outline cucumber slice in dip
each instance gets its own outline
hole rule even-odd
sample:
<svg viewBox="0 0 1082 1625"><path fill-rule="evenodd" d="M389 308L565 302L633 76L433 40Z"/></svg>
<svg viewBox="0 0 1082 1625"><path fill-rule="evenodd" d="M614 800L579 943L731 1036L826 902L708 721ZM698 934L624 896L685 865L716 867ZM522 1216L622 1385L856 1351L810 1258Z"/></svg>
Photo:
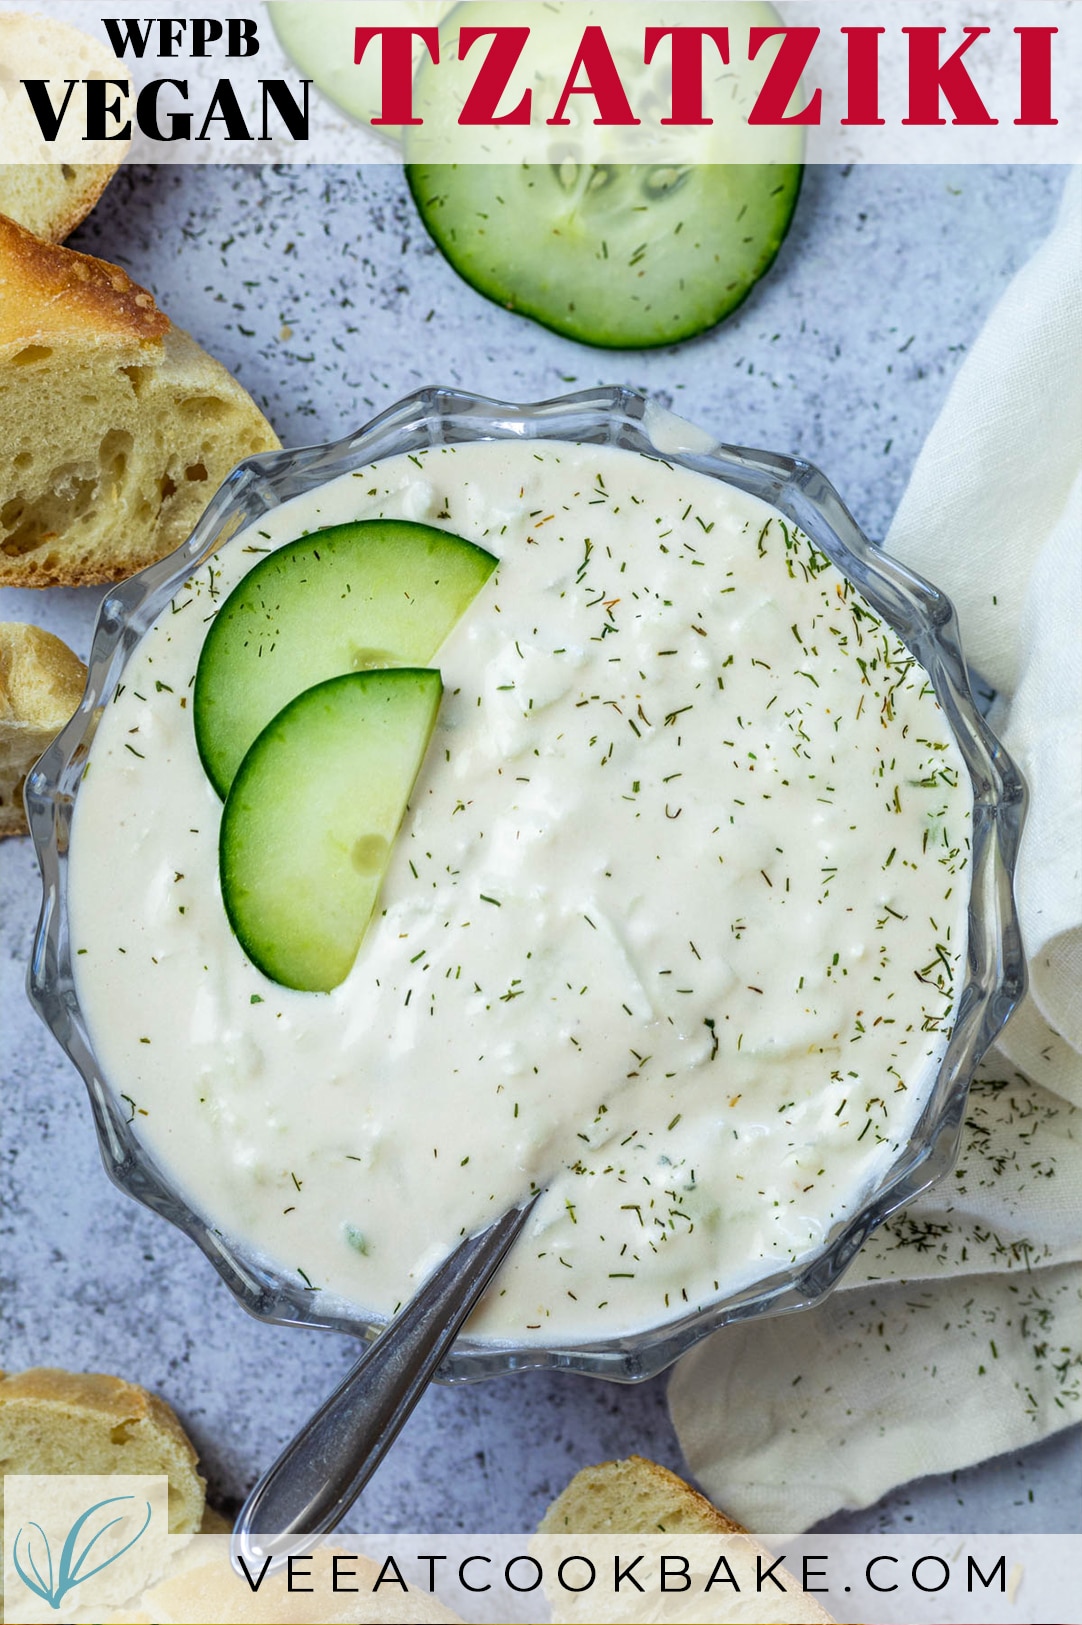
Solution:
<svg viewBox="0 0 1082 1625"><path fill-rule="evenodd" d="M371 520L316 531L268 554L233 589L210 626L198 663L193 700L195 736L202 764L223 800L243 757L263 728L301 691L337 675L378 668L422 665L430 660L496 566L495 556L450 532L407 521Z"/></svg>
<svg viewBox="0 0 1082 1625"><path fill-rule="evenodd" d="M275 982L304 991L330 991L348 976L374 908L392 848L434 726L442 692L442 679L436 670L402 668L348 674L311 687L287 705L253 743L236 775L223 812L219 848L222 895L232 928L252 963Z"/></svg>
<svg viewBox="0 0 1082 1625"><path fill-rule="evenodd" d="M795 207L802 171L799 164L758 166L584 165L567 163L543 165L411 165L406 169L410 188L425 225L448 261L479 293L575 340L605 348L649 348L687 339L716 325L742 302L776 257Z"/></svg>

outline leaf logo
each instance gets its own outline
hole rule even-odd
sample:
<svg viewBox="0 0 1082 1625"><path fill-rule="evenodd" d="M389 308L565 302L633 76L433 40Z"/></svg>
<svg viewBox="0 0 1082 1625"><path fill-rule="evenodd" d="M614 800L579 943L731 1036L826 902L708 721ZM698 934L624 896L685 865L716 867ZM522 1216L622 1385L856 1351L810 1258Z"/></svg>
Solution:
<svg viewBox="0 0 1082 1625"><path fill-rule="evenodd" d="M123 1521L123 1513L113 1517L88 1538L81 1551L76 1550L85 1527L95 1514L119 1502L134 1501L135 1497L128 1495L108 1498L91 1506L78 1517L67 1534L55 1571L49 1539L39 1524L31 1522L30 1529L37 1532L44 1547L44 1562L39 1564L33 1545L33 1536L27 1534L24 1547L26 1567L20 1556L19 1543L25 1532L21 1526L13 1542L12 1557L16 1572L27 1588L55 1609L59 1608L62 1599L76 1586L98 1574L128 1552L145 1533L151 1521L152 1511L150 1503L146 1502L146 1516L139 1530L120 1548L88 1570L85 1566L95 1546L112 1529Z"/></svg>

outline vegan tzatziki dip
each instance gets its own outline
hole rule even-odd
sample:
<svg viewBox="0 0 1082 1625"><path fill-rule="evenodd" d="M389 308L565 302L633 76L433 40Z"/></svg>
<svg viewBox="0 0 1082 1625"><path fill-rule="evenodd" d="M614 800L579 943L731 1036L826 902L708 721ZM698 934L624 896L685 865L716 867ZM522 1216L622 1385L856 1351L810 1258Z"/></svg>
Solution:
<svg viewBox="0 0 1082 1625"><path fill-rule="evenodd" d="M537 440L448 445L379 462L286 503L238 533L179 593L138 645L97 731L72 822L68 898L77 993L104 1076L128 1107L140 1139L197 1214L305 1288L379 1317L391 1315L459 1239L540 1186L545 1194L469 1328L478 1338L549 1344L615 1336L660 1325L811 1255L882 1177L911 1133L946 1046L965 950L971 793L969 777L925 671L832 563L774 509L725 483L626 450ZM489 550L500 562L430 661L444 683L437 719L356 962L332 991L297 991L258 971L233 935L219 883L221 804L197 752L190 699L203 641L226 595L268 552L320 528L376 517L423 522Z"/></svg>

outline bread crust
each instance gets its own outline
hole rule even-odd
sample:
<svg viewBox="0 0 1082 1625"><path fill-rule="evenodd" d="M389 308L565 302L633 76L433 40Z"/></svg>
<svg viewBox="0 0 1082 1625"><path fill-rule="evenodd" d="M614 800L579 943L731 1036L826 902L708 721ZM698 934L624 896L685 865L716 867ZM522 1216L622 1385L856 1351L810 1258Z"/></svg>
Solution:
<svg viewBox="0 0 1082 1625"><path fill-rule="evenodd" d="M126 81L133 92L129 70L105 42L52 16L6 11L0 14L0 120L4 135L3 161L0 171L0 211L9 212L57 242L85 216L130 149L132 138L86 141L86 80ZM69 106L54 143L45 141L20 81L39 78L74 82ZM15 198L28 214L3 207ZM127 109L122 116L132 121Z"/></svg>
<svg viewBox="0 0 1082 1625"><path fill-rule="evenodd" d="M616 1546L628 1536L667 1537L652 1550L671 1548L668 1536L683 1543L686 1538L709 1537L702 1545L708 1551L717 1551L710 1543L724 1536L735 1559L739 1554L743 1562L773 1560L755 1538L669 1469L639 1456L581 1469L547 1511L538 1528L538 1536L555 1537L556 1551L583 1551L599 1562L615 1554ZM784 1571L781 1583L790 1594L785 1600L772 1597L762 1611L751 1614L743 1602L727 1596L704 1596L701 1604L674 1599L674 1617L695 1622L756 1619L799 1620L808 1625L834 1625L830 1615ZM561 1625L603 1618L593 1609L605 1602L603 1596L592 1606L587 1598L569 1594L545 1580L545 1588L554 1621ZM645 1600L643 1618L657 1617ZM620 1608L620 1619L636 1616ZM701 1612L691 1613L691 1606L701 1606ZM779 1602L785 1603L785 1613L779 1612Z"/></svg>
<svg viewBox="0 0 1082 1625"><path fill-rule="evenodd" d="M99 1373L74 1373L55 1368L35 1368L0 1377L0 1455L10 1473L52 1472L81 1473L115 1472L159 1473L169 1478L169 1523L173 1532L187 1533L199 1530L205 1503L205 1482L197 1471L197 1452L171 1408L156 1394L116 1376Z"/></svg>
<svg viewBox="0 0 1082 1625"><path fill-rule="evenodd" d="M56 244L62 243L90 213L118 169L116 164L49 165L0 163L0 212L33 232L41 239Z"/></svg>
<svg viewBox="0 0 1082 1625"><path fill-rule="evenodd" d="M0 366L27 347L66 339L85 340L90 329L99 342L109 337L141 346L160 344L171 326L168 319L158 308L152 294L133 281L120 267L41 239L6 216L0 215Z"/></svg>
<svg viewBox="0 0 1082 1625"><path fill-rule="evenodd" d="M43 241L5 217L0 217L0 585L32 586L83 585L122 580L183 544L221 481L243 458L280 447L274 431L239 383L160 310L151 294L115 265Z"/></svg>
<svg viewBox="0 0 1082 1625"><path fill-rule="evenodd" d="M127 76L127 71L103 42L54 18L7 12L0 14L0 124L5 138L0 167L0 214L8 215L50 242L61 243L90 212L130 148L130 140L86 143L78 132L86 129L84 81ZM45 143L19 81L41 77L75 81L71 103L60 132L59 146Z"/></svg>
<svg viewBox="0 0 1082 1625"><path fill-rule="evenodd" d="M27 827L22 791L26 775L81 702L86 678L86 666L60 639L38 627L21 623L0 623L0 838L25 834Z"/></svg>
<svg viewBox="0 0 1082 1625"><path fill-rule="evenodd" d="M627 1458L581 1469L547 1511L538 1527L539 1533L652 1533L680 1531L707 1534L746 1534L744 1527L729 1518L676 1474L661 1465L635 1454Z"/></svg>
<svg viewBox="0 0 1082 1625"><path fill-rule="evenodd" d="M48 728L58 728L68 719L81 699L86 677L85 665L60 638L38 626L24 623L0 622L0 726L21 723Z"/></svg>
<svg viewBox="0 0 1082 1625"><path fill-rule="evenodd" d="M198 1459L195 1450L171 1408L155 1394L116 1376L100 1373L72 1373L60 1368L39 1367L0 1377L0 1411L17 1400L54 1408L64 1414L92 1413L107 1419L113 1425L147 1422L169 1438L194 1469Z"/></svg>
<svg viewBox="0 0 1082 1625"><path fill-rule="evenodd" d="M35 233L46 240L60 245L86 219L98 202L120 165L77 165L75 177L67 193L64 206L58 206L46 223L46 228Z"/></svg>

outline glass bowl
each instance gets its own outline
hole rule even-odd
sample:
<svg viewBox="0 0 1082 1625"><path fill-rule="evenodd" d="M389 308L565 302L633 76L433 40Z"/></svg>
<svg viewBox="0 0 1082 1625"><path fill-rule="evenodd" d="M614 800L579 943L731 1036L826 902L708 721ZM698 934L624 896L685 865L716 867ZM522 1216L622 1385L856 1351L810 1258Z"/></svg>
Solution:
<svg viewBox="0 0 1082 1625"><path fill-rule="evenodd" d="M637 451L724 481L766 501L802 528L859 589L925 667L969 769L974 797L966 975L951 1038L916 1129L884 1179L817 1252L702 1310L634 1334L558 1347L514 1346L461 1337L439 1373L443 1381L474 1380L510 1370L559 1367L627 1382L651 1378L707 1334L736 1319L809 1306L831 1289L874 1227L949 1169L956 1152L969 1083L977 1063L1025 992L1025 967L1011 885L1026 799L1020 774L974 707L952 606L943 593L868 543L825 476L800 459L727 446L632 390L607 387L522 406L437 388L416 392L340 442L253 457L236 468L216 494L189 540L176 552L105 594L93 643L86 693L80 709L27 778L26 801L44 892L27 987L32 1004L85 1079L107 1172L118 1186L194 1239L247 1310L268 1321L329 1328L370 1339L381 1329L345 1306L328 1306L190 1209L133 1131L127 1107L108 1087L93 1053L73 982L67 902L67 853L75 800L97 725L135 646L181 585L235 532L283 502L373 461L442 444L516 438L598 443Z"/></svg>

